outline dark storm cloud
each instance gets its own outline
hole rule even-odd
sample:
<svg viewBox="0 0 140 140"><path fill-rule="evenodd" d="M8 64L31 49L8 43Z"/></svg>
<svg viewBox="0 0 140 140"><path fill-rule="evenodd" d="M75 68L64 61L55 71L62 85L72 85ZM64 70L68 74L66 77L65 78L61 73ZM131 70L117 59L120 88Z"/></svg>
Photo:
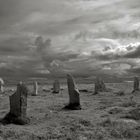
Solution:
<svg viewBox="0 0 140 140"><path fill-rule="evenodd" d="M21 55L27 53L29 51L30 51L31 48L30 48L28 43L26 39L20 38L16 38L18 37L14 38L11 38L0 42L0 54L15 54L19 55L17 54Z"/></svg>
<svg viewBox="0 0 140 140"><path fill-rule="evenodd" d="M92 56L90 56L99 60L103 60L106 61L111 60L115 60L121 57L121 55L112 53L113 52L108 52L103 54L93 51L92 54Z"/></svg>
<svg viewBox="0 0 140 140"><path fill-rule="evenodd" d="M140 66L136 67L138 66L134 67L133 67L126 71L129 73L137 76L140 76Z"/></svg>
<svg viewBox="0 0 140 140"><path fill-rule="evenodd" d="M114 72L124 74L126 69L129 69L129 62L131 67L138 65L140 48L138 44L134 45L126 45L132 43L139 42L140 36L140 26L139 19L140 11L139 9L140 5L139 0L130 1L126 0L97 0L90 1L80 0L77 1L73 0L60 0L62 1L54 0L40 0L42 1L34 0L0 0L0 60L0 68L3 69L8 73L12 73L12 71L16 73L25 73L31 75L41 73L50 73L47 71L55 71L57 68L59 72L71 72L82 75L86 74L103 73L113 73ZM104 66L107 62L108 66ZM114 67L115 65L115 69L111 69ZM134 62L136 58L136 62Z"/></svg>
<svg viewBox="0 0 140 140"><path fill-rule="evenodd" d="M37 37L35 41L36 49L36 53L40 55L42 59L42 60L47 66L51 64L50 63L54 60L67 61L68 61L68 60L77 58L79 54L78 54L74 52L69 51L63 52L59 52L55 51L55 50L51 45L51 39L47 39L44 41L42 36L38 36L40 37Z"/></svg>
<svg viewBox="0 0 140 140"><path fill-rule="evenodd" d="M129 58L140 58L140 43L137 47L133 46L128 46L129 49L130 47L130 51L128 51L128 53L124 55L124 57ZM133 48L134 48L134 49L133 50Z"/></svg>

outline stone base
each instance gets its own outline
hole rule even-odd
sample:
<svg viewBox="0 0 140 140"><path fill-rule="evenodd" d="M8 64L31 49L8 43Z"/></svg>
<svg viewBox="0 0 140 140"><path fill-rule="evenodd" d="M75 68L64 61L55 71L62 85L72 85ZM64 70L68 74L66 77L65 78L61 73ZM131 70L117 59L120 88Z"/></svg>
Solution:
<svg viewBox="0 0 140 140"><path fill-rule="evenodd" d="M11 124L11 123L20 125L24 125L29 123L30 122L29 118L23 117L18 117L10 113L8 113L2 120L1 122L4 124Z"/></svg>
<svg viewBox="0 0 140 140"><path fill-rule="evenodd" d="M32 92L31 96L37 96L37 94L33 94Z"/></svg>
<svg viewBox="0 0 140 140"><path fill-rule="evenodd" d="M136 89L138 90L133 90L132 93L135 93L140 92L140 89Z"/></svg>
<svg viewBox="0 0 140 140"><path fill-rule="evenodd" d="M93 95L99 94L101 92L112 92L112 89L107 88L107 89L102 90L94 91Z"/></svg>
<svg viewBox="0 0 140 140"><path fill-rule="evenodd" d="M100 93L96 91L96 92L93 93L93 95L96 95Z"/></svg>
<svg viewBox="0 0 140 140"><path fill-rule="evenodd" d="M81 105L79 104L69 104L65 106L64 109L73 110L81 110Z"/></svg>
<svg viewBox="0 0 140 140"><path fill-rule="evenodd" d="M52 93L57 94L60 92L58 91L59 92L54 91L52 91Z"/></svg>

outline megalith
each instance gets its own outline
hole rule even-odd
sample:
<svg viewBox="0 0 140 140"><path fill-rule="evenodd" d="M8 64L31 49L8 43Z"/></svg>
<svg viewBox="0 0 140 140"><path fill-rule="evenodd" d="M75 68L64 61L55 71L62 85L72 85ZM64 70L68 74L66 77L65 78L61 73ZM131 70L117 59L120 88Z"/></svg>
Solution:
<svg viewBox="0 0 140 140"><path fill-rule="evenodd" d="M139 78L138 77L134 77L134 79L133 89L132 93L134 93L135 91L139 91Z"/></svg>
<svg viewBox="0 0 140 140"><path fill-rule="evenodd" d="M58 80L55 80L53 84L53 89L52 93L59 93L60 91L60 84Z"/></svg>
<svg viewBox="0 0 140 140"><path fill-rule="evenodd" d="M37 81L34 81L33 86L33 93L32 94L33 96L37 96L38 94L38 85Z"/></svg>
<svg viewBox="0 0 140 140"><path fill-rule="evenodd" d="M4 91L4 81L1 77L0 79L0 93L3 93Z"/></svg>
<svg viewBox="0 0 140 140"><path fill-rule="evenodd" d="M97 79L96 77L95 84L95 89L94 94L98 94L100 92L106 92L107 90L103 80L102 79L98 77Z"/></svg>
<svg viewBox="0 0 140 140"><path fill-rule="evenodd" d="M67 74L67 82L69 97L69 103L66 107L65 105L65 109L78 110L82 109L81 108L80 101L80 93L77 87L76 86L75 82L72 76L73 75Z"/></svg>
<svg viewBox="0 0 140 140"><path fill-rule="evenodd" d="M27 105L27 96L28 92L27 88L24 84L20 82L17 86L17 89L15 93L9 97L10 103L10 111L5 117L3 120L4 123L11 123L23 125L28 123L29 121L30 120L26 117Z"/></svg>

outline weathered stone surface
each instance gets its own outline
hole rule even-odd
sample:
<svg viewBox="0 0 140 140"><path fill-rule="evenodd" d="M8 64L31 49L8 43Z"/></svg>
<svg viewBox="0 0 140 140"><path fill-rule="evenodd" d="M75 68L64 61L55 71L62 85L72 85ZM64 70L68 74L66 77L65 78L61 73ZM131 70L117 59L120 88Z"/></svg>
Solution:
<svg viewBox="0 0 140 140"><path fill-rule="evenodd" d="M58 80L55 80L53 84L53 93L59 93L60 91L60 84Z"/></svg>
<svg viewBox="0 0 140 140"><path fill-rule="evenodd" d="M75 84L73 77L69 74L67 74L67 83L68 87L69 99L69 104L64 108L70 109L77 110L81 109L80 102L80 93Z"/></svg>
<svg viewBox="0 0 140 140"><path fill-rule="evenodd" d="M134 77L134 81L133 90L132 92L139 91L139 78L138 77Z"/></svg>
<svg viewBox="0 0 140 140"><path fill-rule="evenodd" d="M33 85L34 87L33 94L31 95L36 96L38 95L38 84L36 80Z"/></svg>
<svg viewBox="0 0 140 140"><path fill-rule="evenodd" d="M4 82L2 78L0 78L0 93L3 93L4 91Z"/></svg>
<svg viewBox="0 0 140 140"><path fill-rule="evenodd" d="M105 85L102 79L100 78L96 78L95 85L95 89L94 94L98 94L100 92L106 92L107 90Z"/></svg>
<svg viewBox="0 0 140 140"><path fill-rule="evenodd" d="M14 94L9 97L10 101L10 111L3 120L6 123L24 124L28 123L29 120L28 119L26 116L27 104L27 96L28 92L27 88L24 84L20 83L17 86L17 90Z"/></svg>

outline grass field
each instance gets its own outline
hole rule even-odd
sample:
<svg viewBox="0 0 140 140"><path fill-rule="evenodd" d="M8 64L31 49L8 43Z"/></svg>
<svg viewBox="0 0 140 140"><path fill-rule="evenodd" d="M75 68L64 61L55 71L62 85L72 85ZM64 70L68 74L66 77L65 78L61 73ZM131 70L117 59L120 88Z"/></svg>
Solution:
<svg viewBox="0 0 140 140"><path fill-rule="evenodd" d="M97 95L93 95L94 91L94 84L77 84L78 88L82 90L86 89L87 91L81 93L80 97L81 101L82 110L68 111L61 109L68 103L69 99L66 85L62 86L63 90L58 94L52 94L50 90L52 86L50 85L39 85L39 92L38 96L28 96L28 102L27 115L30 119L30 124L22 126L11 124L6 125L0 124L0 140L140 140L140 93L131 94L132 88L132 83L108 83L106 86L112 90L109 92L103 92ZM0 115L2 119L9 111L9 96L15 92L9 89L16 89L16 86L11 86L5 88L5 94L0 95ZM32 92L32 85L28 86L30 92ZM120 92L124 93L124 95L118 93Z"/></svg>

